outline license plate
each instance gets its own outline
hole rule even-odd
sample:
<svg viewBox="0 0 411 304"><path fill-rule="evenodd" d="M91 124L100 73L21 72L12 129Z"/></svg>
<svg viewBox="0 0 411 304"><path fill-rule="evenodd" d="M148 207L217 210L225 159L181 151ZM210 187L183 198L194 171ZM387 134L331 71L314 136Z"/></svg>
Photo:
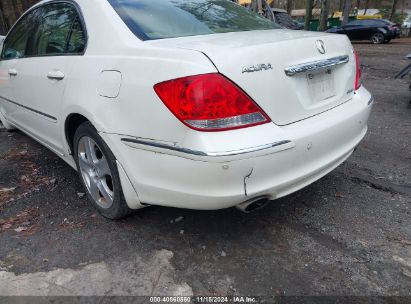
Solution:
<svg viewBox="0 0 411 304"><path fill-rule="evenodd" d="M322 101L330 98L336 95L334 79L333 75L332 70L329 70L316 73L311 73L307 75L308 86L312 99L316 101Z"/></svg>

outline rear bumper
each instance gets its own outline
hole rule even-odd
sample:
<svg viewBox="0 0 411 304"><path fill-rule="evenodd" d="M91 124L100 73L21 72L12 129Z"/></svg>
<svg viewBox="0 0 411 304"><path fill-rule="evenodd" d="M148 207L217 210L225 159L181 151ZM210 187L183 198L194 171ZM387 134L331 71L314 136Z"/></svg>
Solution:
<svg viewBox="0 0 411 304"><path fill-rule="evenodd" d="M102 134L103 138L107 141L125 170L141 201L147 204L206 210L232 207L255 197L264 196L274 199L284 196L300 189L317 180L331 171L347 159L366 134L368 118L372 107L372 97L363 87L355 95L353 99L338 107L316 116L282 128L273 124L229 132L225 132L226 142L218 142L221 148L227 145L227 149L211 150L202 138L196 146L182 148L176 144L111 134ZM237 141L236 134L240 134L245 147L233 149L231 141ZM266 139L271 127L278 136ZM199 149L202 143L205 149ZM249 142L255 143L250 148Z"/></svg>
<svg viewBox="0 0 411 304"><path fill-rule="evenodd" d="M387 33L386 37L389 39L393 39L398 38L401 36L401 32L395 31L389 31L391 32Z"/></svg>

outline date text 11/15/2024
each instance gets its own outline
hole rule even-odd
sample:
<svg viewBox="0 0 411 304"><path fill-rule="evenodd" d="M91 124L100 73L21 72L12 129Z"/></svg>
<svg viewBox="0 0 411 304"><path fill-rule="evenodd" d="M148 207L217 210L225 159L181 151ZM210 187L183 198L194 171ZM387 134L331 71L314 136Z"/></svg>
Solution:
<svg viewBox="0 0 411 304"><path fill-rule="evenodd" d="M254 297L242 296L196 296L192 297L186 296L156 296L158 297L152 296L154 297L150 297L150 303L259 303L258 299Z"/></svg>

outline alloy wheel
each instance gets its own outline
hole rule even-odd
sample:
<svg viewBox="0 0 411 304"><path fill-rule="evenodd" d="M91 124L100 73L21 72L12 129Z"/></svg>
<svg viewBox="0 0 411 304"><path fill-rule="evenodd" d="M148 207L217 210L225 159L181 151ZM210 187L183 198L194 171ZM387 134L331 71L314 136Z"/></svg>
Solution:
<svg viewBox="0 0 411 304"><path fill-rule="evenodd" d="M87 136L83 136L79 141L77 155L82 178L92 198L101 208L108 209L113 205L114 193L113 176L108 163L107 159L102 150L93 139Z"/></svg>
<svg viewBox="0 0 411 304"><path fill-rule="evenodd" d="M375 33L372 37L371 39L372 43L376 44L380 44L384 42L385 39L383 34L381 33Z"/></svg>

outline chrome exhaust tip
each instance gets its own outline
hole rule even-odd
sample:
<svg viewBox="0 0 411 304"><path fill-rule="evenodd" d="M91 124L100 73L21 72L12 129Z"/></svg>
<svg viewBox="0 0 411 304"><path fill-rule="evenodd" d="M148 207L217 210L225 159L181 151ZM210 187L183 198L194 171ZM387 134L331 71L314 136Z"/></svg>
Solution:
<svg viewBox="0 0 411 304"><path fill-rule="evenodd" d="M268 197L258 197L253 199L252 199L242 203L236 206L237 209L245 213L248 213L264 208L269 202L270 201Z"/></svg>

